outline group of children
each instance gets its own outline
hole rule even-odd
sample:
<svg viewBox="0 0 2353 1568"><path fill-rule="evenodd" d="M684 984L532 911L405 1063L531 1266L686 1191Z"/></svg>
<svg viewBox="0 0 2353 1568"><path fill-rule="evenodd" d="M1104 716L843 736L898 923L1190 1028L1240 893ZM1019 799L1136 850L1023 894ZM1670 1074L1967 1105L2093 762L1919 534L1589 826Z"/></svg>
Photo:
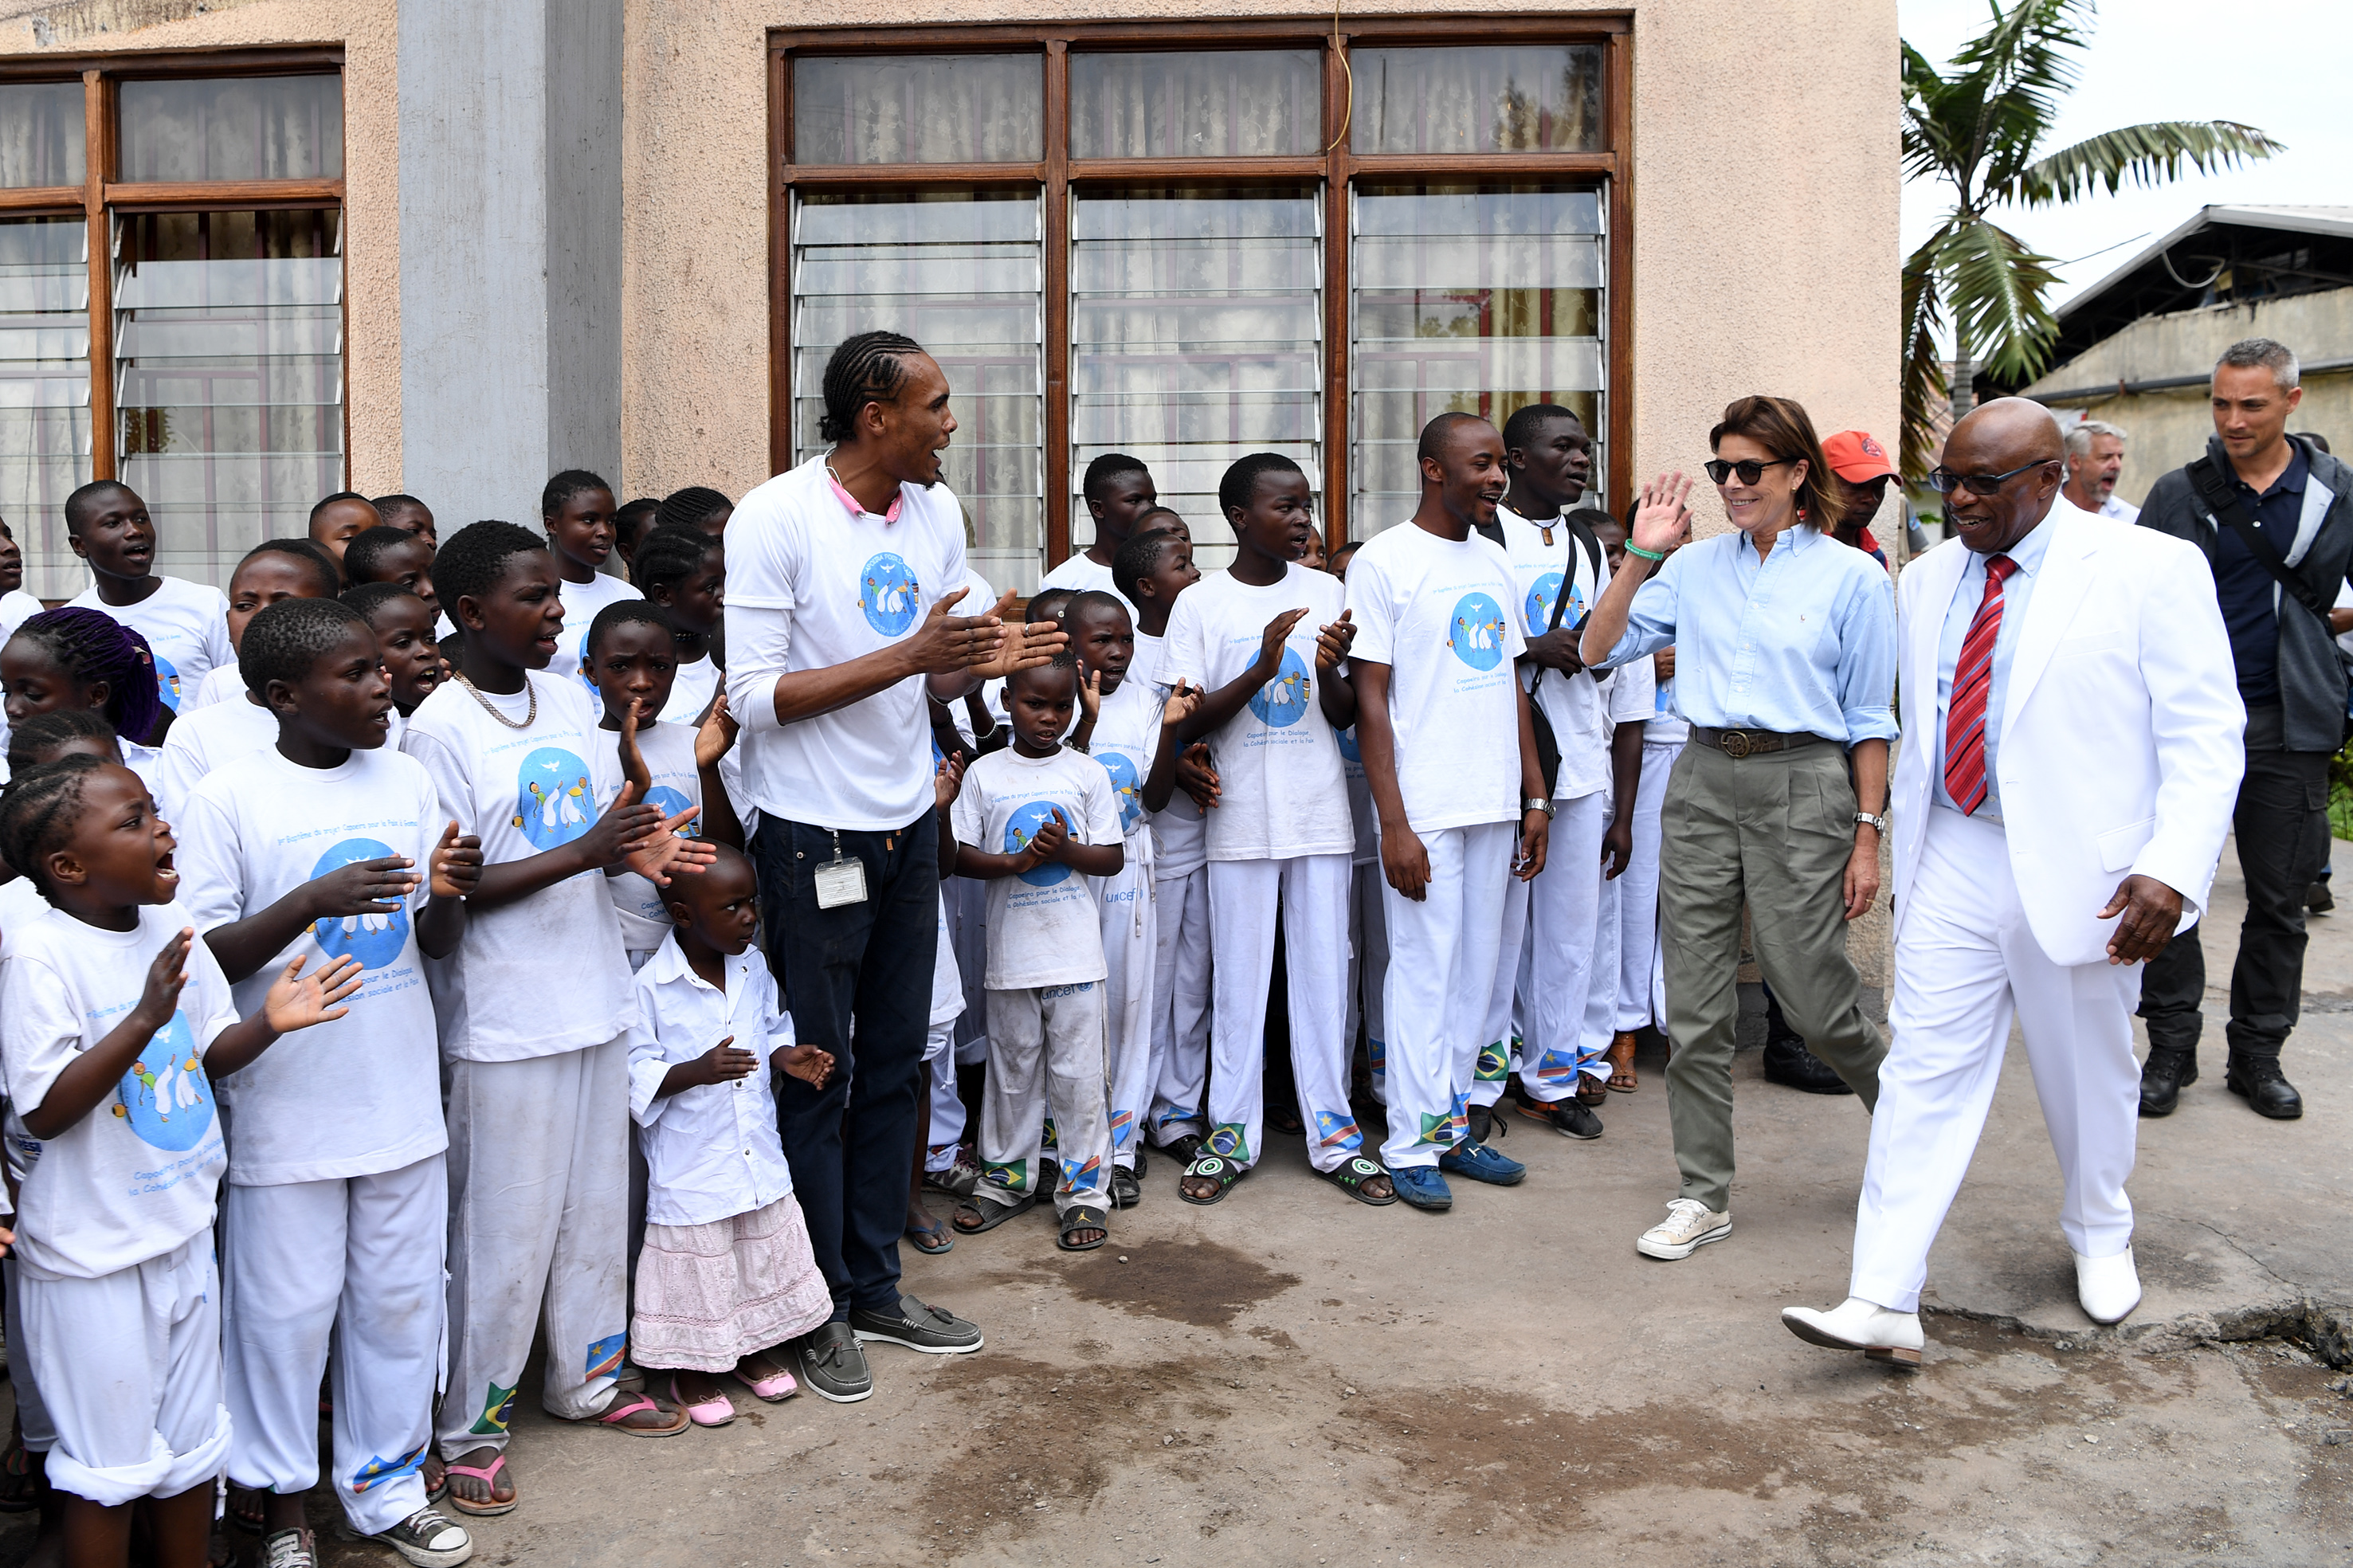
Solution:
<svg viewBox="0 0 2353 1568"><path fill-rule="evenodd" d="M508 1428L535 1331L547 1344L541 1402L550 1416L652 1437L733 1418L733 1390L770 1402L794 1394L796 1343L830 1317L779 1137L774 1072L823 1085L834 1063L797 1041L761 942L733 722L720 676L727 498L700 488L623 506L593 473L549 480L538 531L484 521L439 542L431 510L410 496L325 498L305 538L265 541L238 563L226 593L153 574L155 529L137 494L108 481L75 492L65 519L94 585L60 610L19 607L21 563L0 527L0 678L10 731L0 831L0 1051L16 1235L5 1277L22 1456L0 1479L0 1508L38 1505L76 1561L122 1560L138 1505L160 1562L199 1563L223 1475L230 1521L259 1532L268 1568L308 1568L322 1379L342 1531L441 1568L473 1550L455 1521L519 1506ZM1063 1248L1103 1246L1113 1210L1141 1201L1148 1147L1175 1158L1184 1202L1219 1203L1283 1132L1303 1135L1312 1168L1359 1202L1446 1207L1442 1172L1508 1184L1522 1169L1486 1145L1515 1064L1520 1110L1577 1138L1599 1134L1592 1103L1632 1085L1630 1031L1651 1016L1658 797L1677 737L1646 664L1598 678L1574 662L1574 631L1624 540L1607 513L1576 510L1585 437L1564 408L1517 416L1472 538L1402 525L1324 560L1306 475L1269 452L1235 462L1219 489L1235 561L1206 576L1142 462L1109 456L1085 476L1095 541L1050 574L1028 615L1067 631L1064 653L933 716L943 878L927 1117L907 1236L928 1253L1050 1201ZM1521 812L1527 713L1545 721L1549 858ZM1288 1086L1267 1081L1270 1000L1280 979ZM947 1225L925 1211L924 1188L961 1199ZM971 1119L956 1068L985 1068Z"/></svg>

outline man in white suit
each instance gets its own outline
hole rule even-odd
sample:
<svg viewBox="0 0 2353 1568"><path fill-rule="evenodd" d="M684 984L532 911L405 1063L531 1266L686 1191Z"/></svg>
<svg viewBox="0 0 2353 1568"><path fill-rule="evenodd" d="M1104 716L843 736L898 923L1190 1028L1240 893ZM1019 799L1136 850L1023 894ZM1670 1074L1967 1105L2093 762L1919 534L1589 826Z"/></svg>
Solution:
<svg viewBox="0 0 2353 1568"><path fill-rule="evenodd" d="M2144 963L2202 910L2240 782L2244 713L2232 679L2227 636L2193 546L2085 516L2060 501L2064 447L2057 424L2041 405L2010 397L1987 404L1955 426L1936 474L1956 537L1908 566L1899 583L1902 752L1893 783L1895 984L1861 1200L1849 1300L1831 1311L1786 1309L1783 1322L1807 1342L1916 1366L1924 1342L1916 1309L1929 1252L1982 1131L2016 1014L2063 1184L2059 1225L2074 1256L2079 1301L2095 1322L2117 1322L2140 1300L2125 1181L2133 1166L2139 1090L2130 1028Z"/></svg>

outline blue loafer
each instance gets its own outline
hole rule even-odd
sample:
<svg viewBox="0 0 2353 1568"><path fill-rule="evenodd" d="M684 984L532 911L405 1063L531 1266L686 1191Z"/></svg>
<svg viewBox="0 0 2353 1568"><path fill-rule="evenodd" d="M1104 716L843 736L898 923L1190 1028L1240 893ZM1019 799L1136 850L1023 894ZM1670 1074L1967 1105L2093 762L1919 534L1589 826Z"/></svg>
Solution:
<svg viewBox="0 0 2353 1568"><path fill-rule="evenodd" d="M1445 1212L1451 1207L1451 1188L1437 1168L1427 1166L1403 1166L1389 1171L1391 1181L1398 1196L1412 1206L1432 1212Z"/></svg>
<svg viewBox="0 0 2353 1568"><path fill-rule="evenodd" d="M1464 1142L1441 1156L1438 1165L1442 1172L1493 1184L1510 1185L1520 1184L1526 1173L1525 1164L1502 1155L1483 1143Z"/></svg>

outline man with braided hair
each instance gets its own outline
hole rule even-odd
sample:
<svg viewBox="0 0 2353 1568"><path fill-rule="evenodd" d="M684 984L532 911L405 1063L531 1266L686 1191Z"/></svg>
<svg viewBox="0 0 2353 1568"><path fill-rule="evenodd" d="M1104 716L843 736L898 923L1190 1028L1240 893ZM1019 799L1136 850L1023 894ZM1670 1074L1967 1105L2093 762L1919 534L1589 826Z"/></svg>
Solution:
<svg viewBox="0 0 2353 1568"><path fill-rule="evenodd" d="M822 1089L788 1078L778 1090L783 1137L816 1257L833 1293L833 1320L792 1345L801 1380L829 1401L861 1400L873 1387L860 1340L881 1340L934 1354L979 1350L979 1329L901 1292L897 1243L906 1222L938 925L939 839L925 694L955 702L987 679L1042 663L1068 640L1058 626L1005 624L1018 599L967 605L963 512L942 480L941 457L956 428L946 375L912 338L874 331L842 342L826 366L820 435L831 449L753 489L729 521L725 624L728 704L742 724L745 792L762 819L752 843L767 925L767 951L801 1040L833 1054L837 1070Z"/></svg>

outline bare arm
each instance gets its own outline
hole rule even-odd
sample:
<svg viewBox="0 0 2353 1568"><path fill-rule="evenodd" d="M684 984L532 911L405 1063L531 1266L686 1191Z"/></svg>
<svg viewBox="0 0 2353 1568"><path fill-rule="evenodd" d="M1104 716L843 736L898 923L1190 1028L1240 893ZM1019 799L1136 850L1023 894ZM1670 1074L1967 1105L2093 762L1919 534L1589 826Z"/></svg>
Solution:
<svg viewBox="0 0 2353 1568"><path fill-rule="evenodd" d="M1430 870L1427 851L1407 820L1396 769L1394 732L1388 710L1388 692L1392 672L1390 665L1357 660L1352 663L1358 699L1357 743L1379 827L1380 852L1384 875L1390 885L1409 900L1420 902L1425 897Z"/></svg>
<svg viewBox="0 0 2353 1568"><path fill-rule="evenodd" d="M1238 714L1254 693L1278 676L1285 639L1309 611L1305 606L1279 614L1266 626L1258 658L1235 679L1208 692L1183 726L1181 735L1187 742L1213 733Z"/></svg>
<svg viewBox="0 0 2353 1568"><path fill-rule="evenodd" d="M1852 921L1868 910L1880 887L1879 858L1880 836L1876 828L1866 823L1854 824L1854 847L1842 879L1846 918ZM1869 739L1857 743L1850 752L1859 811L1875 816L1883 814L1887 799L1888 744L1883 739Z"/></svg>
<svg viewBox="0 0 2353 1568"><path fill-rule="evenodd" d="M1630 551L1625 565L1615 574L1589 614L1578 645L1578 657L1587 667L1601 665L1624 635L1634 595L1660 563ZM1644 488L1629 541L1631 547L1662 555L1688 537L1690 514L1684 504L1692 487L1691 480L1678 472L1662 476Z"/></svg>

